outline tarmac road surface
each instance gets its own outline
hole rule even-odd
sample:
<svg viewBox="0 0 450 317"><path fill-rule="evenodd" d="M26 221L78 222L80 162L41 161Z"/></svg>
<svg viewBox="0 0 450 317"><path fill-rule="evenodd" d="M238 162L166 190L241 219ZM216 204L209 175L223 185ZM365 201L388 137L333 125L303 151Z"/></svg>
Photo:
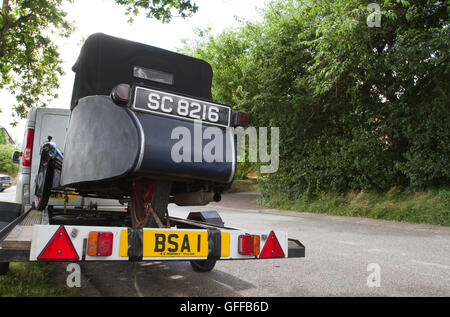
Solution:
<svg viewBox="0 0 450 317"><path fill-rule="evenodd" d="M83 296L96 296L193 297L263 297L336 296L450 296L450 227L401 223L360 218L342 217L265 209L255 204L257 193L225 194L221 203L213 203L205 207L185 207L169 206L169 213L173 216L185 218L190 211L216 209L227 226L250 229L274 229L288 231L289 237L300 240L306 247L306 258L260 260L256 261L219 261L213 271L208 273L195 273L188 262L86 263L81 264L83 290ZM67 262L56 265L60 283L65 283ZM12 188L0 194L0 201L14 195Z"/></svg>
<svg viewBox="0 0 450 317"><path fill-rule="evenodd" d="M199 210L217 209L227 226L251 229L275 229L287 231L290 237L300 240L306 247L306 258L277 259L254 261L219 261L213 271L208 273L195 273L188 262L153 262L100 264L96 263L84 263L81 268L84 275L98 291L100 296L193 297L199 296L238 297L257 297L344 296L450 296L450 227L409 224L358 218L340 217L263 209L253 203L257 193L226 194L222 202L204 207L178 207L170 204L171 216L186 217L190 211Z"/></svg>

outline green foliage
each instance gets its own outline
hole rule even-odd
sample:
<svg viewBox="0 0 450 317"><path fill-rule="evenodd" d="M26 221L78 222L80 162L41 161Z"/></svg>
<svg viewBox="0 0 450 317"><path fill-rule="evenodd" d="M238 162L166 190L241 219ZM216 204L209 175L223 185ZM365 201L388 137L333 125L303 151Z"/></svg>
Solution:
<svg viewBox="0 0 450 317"><path fill-rule="evenodd" d="M249 174L255 171L255 165L252 163L247 161L245 162L237 162L237 166L236 170L235 179L237 179L244 180L248 178Z"/></svg>
<svg viewBox="0 0 450 317"><path fill-rule="evenodd" d="M152 1L144 0L113 0L118 4L122 5L126 7L126 14L131 16L135 16L139 14L142 9L144 10L147 18L155 18L165 23L170 22L171 18L174 16L172 11L174 10L178 13L180 17L184 18L192 15L197 12L198 8L196 4L191 2L191 0L150 0ZM134 18L130 17L130 22L132 22Z"/></svg>
<svg viewBox="0 0 450 317"><path fill-rule="evenodd" d="M13 108L19 117L26 117L27 109L33 105L40 106L46 106L49 100L57 95L55 91L59 86L58 77L64 73L61 67L62 60L59 55L57 46L53 43L52 38L56 36L68 37L73 29L72 25L65 20L66 14L61 8L63 0L30 1L26 0L4 0L1 10L0 21L0 89L6 88L16 96L17 103Z"/></svg>
<svg viewBox="0 0 450 317"><path fill-rule="evenodd" d="M12 160L12 156L15 149L13 146L4 144L0 144L0 173L3 173L11 175L15 175L18 171L18 164L13 163Z"/></svg>
<svg viewBox="0 0 450 317"><path fill-rule="evenodd" d="M306 194L301 195L295 199L290 198L284 192L274 193L264 201L260 201L269 207L280 208L286 210L295 210L304 212L328 214L341 216L362 217L414 223L422 223L446 226L450 226L450 188L446 187L438 189L430 189L423 191L418 191L407 193L402 192L395 187L385 193L381 193L372 191L353 191L343 194L334 193L330 192L310 197Z"/></svg>
<svg viewBox="0 0 450 317"><path fill-rule="evenodd" d="M258 183L257 179L238 179L233 182L231 188L226 192L229 193L250 192L259 190L258 189Z"/></svg>
<svg viewBox="0 0 450 317"><path fill-rule="evenodd" d="M448 94L450 79L449 54L450 50L449 13L445 2L430 1L381 1L381 27L369 28L367 22L369 0L308 1L280 0L270 2L265 9L262 23L242 22L241 27L213 37L207 31L199 32L199 40L186 46L185 51L210 62L214 70L213 94L215 99L250 112L254 126L280 126L280 168L278 173L262 177L260 187L265 200L281 193L288 199L317 196L325 192L345 193L351 190L386 191L395 186L411 190L450 184L450 110Z"/></svg>
<svg viewBox="0 0 450 317"><path fill-rule="evenodd" d="M2 129L0 129L0 145L6 144L7 140L7 137L5 131Z"/></svg>
<svg viewBox="0 0 450 317"><path fill-rule="evenodd" d="M0 12L0 89L6 89L16 97L16 103L13 107L15 115L25 119L31 106L44 107L57 95L56 91L59 87L59 78L64 72L61 66L62 63L54 37L69 37L74 29L74 24L66 19L67 14L63 9L63 4L74 0L2 0L2 6ZM155 18L164 22L169 22L175 11L182 17L186 17L196 12L198 8L191 0L114 0L115 3L126 7L126 14L133 16L138 14L143 10L148 18Z"/></svg>
<svg viewBox="0 0 450 317"><path fill-rule="evenodd" d="M10 263L10 272L6 275L0 277L0 297L55 297L78 296L78 289L63 287L54 287L50 285L51 276L54 271L52 264L42 263L30 262L28 263Z"/></svg>

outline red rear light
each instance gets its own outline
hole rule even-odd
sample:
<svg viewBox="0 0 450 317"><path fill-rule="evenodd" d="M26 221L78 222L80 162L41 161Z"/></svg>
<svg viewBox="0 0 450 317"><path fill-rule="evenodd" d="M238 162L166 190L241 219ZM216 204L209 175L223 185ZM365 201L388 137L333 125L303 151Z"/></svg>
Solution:
<svg viewBox="0 0 450 317"><path fill-rule="evenodd" d="M88 244L87 255L92 256L112 256L113 236L112 232L89 232Z"/></svg>
<svg viewBox="0 0 450 317"><path fill-rule="evenodd" d="M22 158L22 165L25 166L31 166L33 149L34 135L34 129L28 129L27 131L26 138L25 149L24 147Z"/></svg>
<svg viewBox="0 0 450 317"><path fill-rule="evenodd" d="M56 232L53 236L49 241L37 259L40 260L57 260L68 261L79 260L79 257L64 227L65 226L60 226Z"/></svg>
<svg viewBox="0 0 450 317"><path fill-rule="evenodd" d="M260 252L260 236L258 235L240 235L239 238L239 253L242 255L251 255L255 256L259 254Z"/></svg>
<svg viewBox="0 0 450 317"><path fill-rule="evenodd" d="M130 86L127 84L119 84L112 89L111 93L111 97L114 102L119 105L124 105L128 104L129 100L130 100L131 90Z"/></svg>
<svg viewBox="0 0 450 317"><path fill-rule="evenodd" d="M241 111L235 111L233 115L233 126L236 127L247 127L250 123L250 116L248 113Z"/></svg>

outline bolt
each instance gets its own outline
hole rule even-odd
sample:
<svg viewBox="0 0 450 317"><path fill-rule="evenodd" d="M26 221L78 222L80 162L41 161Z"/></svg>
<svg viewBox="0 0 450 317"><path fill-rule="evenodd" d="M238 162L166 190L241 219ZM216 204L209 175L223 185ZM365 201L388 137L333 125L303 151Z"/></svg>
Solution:
<svg viewBox="0 0 450 317"><path fill-rule="evenodd" d="M74 238L77 236L78 232L79 231L75 228L73 228L71 232L71 236Z"/></svg>

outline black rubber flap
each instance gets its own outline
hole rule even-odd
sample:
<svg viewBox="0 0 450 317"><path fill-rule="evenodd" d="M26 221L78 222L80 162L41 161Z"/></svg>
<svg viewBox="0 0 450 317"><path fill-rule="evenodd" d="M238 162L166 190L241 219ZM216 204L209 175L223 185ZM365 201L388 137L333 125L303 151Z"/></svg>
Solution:
<svg viewBox="0 0 450 317"><path fill-rule="evenodd" d="M221 232L219 229L211 228L212 229L208 229L208 259L216 259L214 260L220 259L221 255Z"/></svg>
<svg viewBox="0 0 450 317"><path fill-rule="evenodd" d="M142 260L143 254L143 232L142 228L128 228L128 256L130 261L138 261Z"/></svg>

